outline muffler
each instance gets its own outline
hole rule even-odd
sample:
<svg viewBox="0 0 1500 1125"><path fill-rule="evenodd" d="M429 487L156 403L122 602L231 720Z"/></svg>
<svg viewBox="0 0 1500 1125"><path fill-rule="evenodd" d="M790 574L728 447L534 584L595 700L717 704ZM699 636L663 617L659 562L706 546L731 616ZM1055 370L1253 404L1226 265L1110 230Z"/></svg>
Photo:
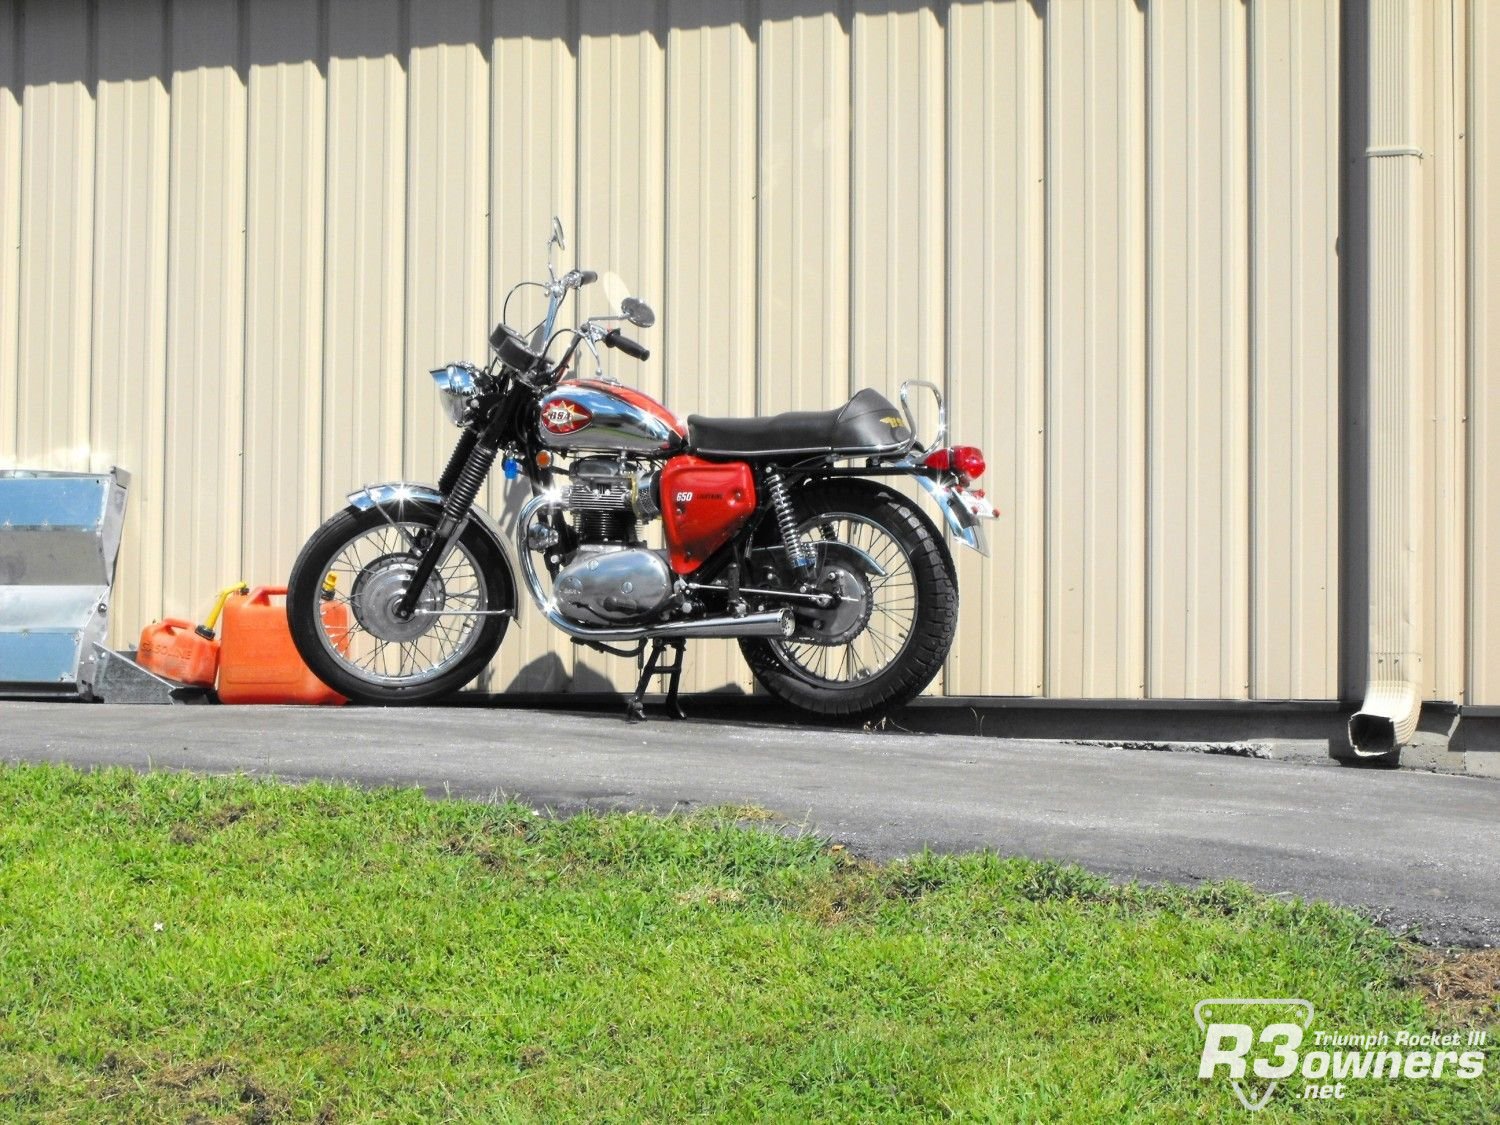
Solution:
<svg viewBox="0 0 1500 1125"><path fill-rule="evenodd" d="M678 639L700 638L789 637L795 629L795 621L789 608L776 611L749 614L739 617L722 617L691 621L672 622L646 630L647 638Z"/></svg>

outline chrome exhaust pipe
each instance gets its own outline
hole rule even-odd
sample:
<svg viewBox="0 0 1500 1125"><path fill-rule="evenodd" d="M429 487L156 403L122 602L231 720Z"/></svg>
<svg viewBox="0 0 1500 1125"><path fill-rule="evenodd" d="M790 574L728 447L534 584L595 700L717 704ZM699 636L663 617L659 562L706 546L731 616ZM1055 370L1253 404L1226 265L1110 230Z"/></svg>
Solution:
<svg viewBox="0 0 1500 1125"><path fill-rule="evenodd" d="M649 638L678 639L696 638L789 637L795 629L795 622L790 609L750 614L740 617L722 617L691 621L672 622L648 629L646 634Z"/></svg>

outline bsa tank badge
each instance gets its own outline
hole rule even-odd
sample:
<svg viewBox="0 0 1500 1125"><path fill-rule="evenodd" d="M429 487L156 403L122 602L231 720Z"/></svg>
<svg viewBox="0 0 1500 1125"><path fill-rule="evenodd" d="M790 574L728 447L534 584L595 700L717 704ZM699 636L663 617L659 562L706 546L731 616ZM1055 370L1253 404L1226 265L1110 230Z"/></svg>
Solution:
<svg viewBox="0 0 1500 1125"><path fill-rule="evenodd" d="M542 414L542 424L549 432L560 435L573 433L588 426L592 417L586 408L569 400L559 398L552 401L547 405Z"/></svg>

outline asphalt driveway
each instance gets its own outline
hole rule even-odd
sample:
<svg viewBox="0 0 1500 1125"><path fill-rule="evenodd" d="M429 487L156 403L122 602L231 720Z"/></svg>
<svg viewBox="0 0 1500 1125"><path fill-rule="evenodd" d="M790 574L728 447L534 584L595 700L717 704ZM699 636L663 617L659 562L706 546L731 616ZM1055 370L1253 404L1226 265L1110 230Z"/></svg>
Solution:
<svg viewBox="0 0 1500 1125"><path fill-rule="evenodd" d="M0 703L0 756L5 760L194 770L421 787L430 794L485 798L499 793L563 813L585 807L665 810L723 803L757 804L877 859L929 848L945 851L981 850L1071 861L1114 877L1189 882L1207 878L1238 878L1267 891L1352 905L1397 929L1415 928L1427 941L1461 944L1500 943L1500 782L1481 778L989 738L881 733L705 721L627 725L618 716L514 709L439 708L402 710L127 706Z"/></svg>

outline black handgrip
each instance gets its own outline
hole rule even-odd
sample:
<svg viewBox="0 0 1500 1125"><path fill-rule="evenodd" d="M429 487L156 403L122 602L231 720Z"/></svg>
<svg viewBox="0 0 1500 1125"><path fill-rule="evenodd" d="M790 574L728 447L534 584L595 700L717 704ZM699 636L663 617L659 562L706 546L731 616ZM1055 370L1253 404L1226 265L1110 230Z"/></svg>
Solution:
<svg viewBox="0 0 1500 1125"><path fill-rule="evenodd" d="M642 361L647 360L650 355L649 349L637 342L621 335L620 330L616 328L608 332L604 337L604 343L608 346L622 351L626 354Z"/></svg>
<svg viewBox="0 0 1500 1125"><path fill-rule="evenodd" d="M598 275L596 271L588 270L575 271L578 273L578 285L581 286L595 283L598 279Z"/></svg>

